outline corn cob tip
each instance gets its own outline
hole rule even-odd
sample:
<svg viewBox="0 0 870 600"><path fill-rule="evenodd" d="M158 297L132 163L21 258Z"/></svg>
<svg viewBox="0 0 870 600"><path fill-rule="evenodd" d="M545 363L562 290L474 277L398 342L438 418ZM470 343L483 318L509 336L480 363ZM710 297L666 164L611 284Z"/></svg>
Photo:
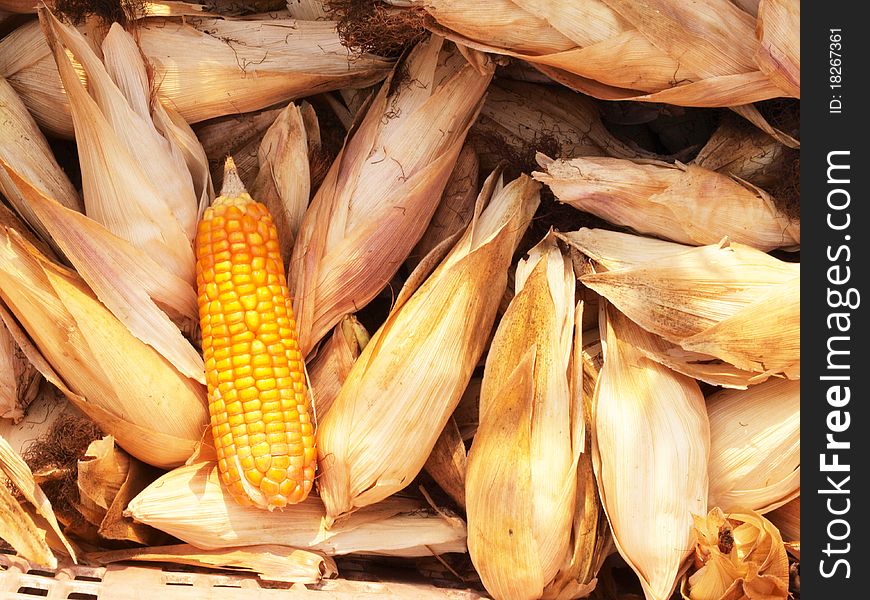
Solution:
<svg viewBox="0 0 870 600"><path fill-rule="evenodd" d="M227 156L225 163L223 182L220 195L227 198L236 198L248 192L239 176L238 171L232 156Z"/></svg>

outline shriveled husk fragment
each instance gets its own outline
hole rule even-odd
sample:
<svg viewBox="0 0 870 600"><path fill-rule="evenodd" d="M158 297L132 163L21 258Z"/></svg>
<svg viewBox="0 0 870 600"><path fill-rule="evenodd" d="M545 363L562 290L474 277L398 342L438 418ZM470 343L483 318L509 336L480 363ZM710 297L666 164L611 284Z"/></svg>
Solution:
<svg viewBox="0 0 870 600"><path fill-rule="evenodd" d="M771 73L767 50L785 49L793 67L799 31L793 19L777 17L757 20L727 0L688 4L672 0L657 0L640 3L623 0L487 0L471 3L448 0L402 0L400 5L424 8L437 22L430 29L476 49L524 59L563 84L601 99L650 101L689 106L729 106L746 104L775 97L799 95L792 78ZM763 42L756 38L757 27Z"/></svg>
<svg viewBox="0 0 870 600"><path fill-rule="evenodd" d="M715 507L705 516L692 515L695 522L694 531L696 540L695 553L695 570L683 580L682 595L685 600L783 600L789 597L789 565L785 547L779 532L774 525L758 513L747 511L726 514L719 507Z"/></svg>
<svg viewBox="0 0 870 600"><path fill-rule="evenodd" d="M559 200L618 225L646 234L688 245L715 244L724 237L766 251L778 248L797 249L800 243L800 225L777 211L773 199L764 191L721 174L697 166L601 157L587 157L557 160L538 154L538 163L546 171L532 173L536 179L549 186Z"/></svg>
<svg viewBox="0 0 870 600"><path fill-rule="evenodd" d="M50 502L35 480L32 472L24 460L7 441L4 437L0 436L0 488L3 488L0 512L6 513L0 521L0 525L3 529L3 538L10 542L20 552L32 553L39 559L35 562L45 565L56 565L53 554L45 543L45 533L52 532L60 542L62 551L68 554L75 563L77 559L75 550L62 532ZM8 480L20 494L36 510L33 520L10 494L6 484ZM23 545L24 551L15 545L16 541ZM14 516L21 519L16 521L6 520ZM14 540L5 537L10 531ZM17 512L20 508L23 514Z"/></svg>
<svg viewBox="0 0 870 600"><path fill-rule="evenodd" d="M722 116L720 124L693 160L692 164L738 178L765 189L771 189L779 182L788 157L795 155L785 145L733 113L729 112Z"/></svg>
<svg viewBox="0 0 870 600"><path fill-rule="evenodd" d="M667 600L673 592L691 549L691 514L706 514L707 505L710 432L703 396L695 381L647 359L637 348L632 335L615 327L609 316L616 308L603 302L600 320L604 359L595 394L595 423L593 436L593 460L602 502L612 529L614 542L620 554L639 577L647 600ZM644 334L643 330L635 330L632 334Z"/></svg>
<svg viewBox="0 0 870 600"><path fill-rule="evenodd" d="M309 202L310 186L309 153L305 126L300 109L291 102L278 116L262 138L258 153L259 170L251 189L251 194L269 209L277 230L283 264L289 264L294 241Z"/></svg>
<svg viewBox="0 0 870 600"><path fill-rule="evenodd" d="M341 43L333 21L302 21L267 15L243 19L149 17L136 21L137 38L145 58L153 69L153 78L156 95L164 104L173 108L190 124L220 116L259 110L278 103L342 87L370 85L385 78L391 66L390 62L368 54L352 56ZM0 41L0 72L18 92L40 126L55 135L73 137L68 101L49 51L38 25L28 23Z"/></svg>
<svg viewBox="0 0 870 600"><path fill-rule="evenodd" d="M95 525L99 525L105 517L112 502L126 479L130 466L130 456L116 445L112 436L106 436L91 443L82 459L78 460L78 485L80 497L80 508L85 517Z"/></svg>
<svg viewBox="0 0 870 600"><path fill-rule="evenodd" d="M183 463L200 438L208 419L204 386L184 376L151 347L141 342L102 305L76 274L50 262L12 228L4 226L0 228L0 297L18 322L2 310L0 315L24 353L46 379L61 389L70 401L96 422L105 433L113 435L121 446L133 455L153 465L167 467Z"/></svg>
<svg viewBox="0 0 870 600"><path fill-rule="evenodd" d="M82 200L64 172L58 164L43 134L14 89L4 78L0 75L0 156L17 171L32 182L45 194L55 199L67 208L81 212L83 208ZM46 241L51 242L51 237L34 214L18 189L10 180L4 170L0 168L0 194L6 197L21 217Z"/></svg>
<svg viewBox="0 0 870 600"><path fill-rule="evenodd" d="M354 363L371 338L369 333L354 315L348 315L337 324L328 340L319 347L316 357L306 365L310 380L313 394L315 410L318 420L326 415L338 394Z"/></svg>
<svg viewBox="0 0 870 600"><path fill-rule="evenodd" d="M284 510L267 513L252 507L244 507L235 502L220 483L216 463L208 462L180 467L164 475L130 502L127 513L138 521L151 525L199 548L210 549L261 545L268 534L270 543L315 551L330 555L361 553L403 556L429 556L433 553L465 551L466 530L462 520L427 513L419 503L411 499L392 498L359 512L340 525L328 530L323 527L324 506L320 499L312 495L301 503L290 506Z"/></svg>
<svg viewBox="0 0 870 600"><path fill-rule="evenodd" d="M17 423L23 418L27 408L37 397L42 379L38 372L22 352L15 340L4 323L0 322L0 373L4 373L0 380L0 419L10 419Z"/></svg>
<svg viewBox="0 0 870 600"><path fill-rule="evenodd" d="M419 472L467 386L475 366L489 340L489 335L507 280L507 271L513 253L539 203L539 185L524 175L504 187L497 173L491 174L479 196L475 219L439 266L413 294L400 293L395 307L385 323L374 335L354 365L329 413L318 425L318 445L321 474L318 484L330 520L381 500L407 486Z"/></svg>
<svg viewBox="0 0 870 600"><path fill-rule="evenodd" d="M482 161L482 168L487 171L492 170L500 160L507 158L511 162L527 162L533 167L536 151L551 153L559 159L583 156L611 156L627 158L639 157L656 158L655 154L628 145L611 134L604 126L594 102L589 98L560 86L529 83L499 78L490 86L479 118L469 134Z"/></svg>
<svg viewBox="0 0 870 600"><path fill-rule="evenodd" d="M638 325L691 353L712 355L742 370L763 374L783 374L792 379L800 378L800 264L782 261L750 247L729 241L693 248L674 243L604 230L584 229L563 235L565 239L596 264L609 270L599 273L591 264L580 280L612 303Z"/></svg>
<svg viewBox="0 0 870 600"><path fill-rule="evenodd" d="M422 235L437 205L470 126L477 114L494 68L489 62L484 73L468 62L458 48L435 35L419 43L372 100L363 118L336 159L304 217L289 266L288 285L294 299L301 349L304 355L345 315L362 308L385 287Z"/></svg>
<svg viewBox="0 0 870 600"><path fill-rule="evenodd" d="M469 452L466 491L470 556L487 590L497 598L539 598L569 554L577 484L577 462L583 449L583 416L581 390L576 389L571 380L575 314L574 296L576 280L570 262L559 249L554 236L548 235L517 265L516 293L500 322L487 355L480 400L480 425Z"/></svg>
<svg viewBox="0 0 870 600"><path fill-rule="evenodd" d="M173 545L89 553L88 558L102 565L123 561L150 562L164 562L237 571L243 573L256 573L260 580L269 581L313 584L337 576L337 567L332 559L313 552L277 545L261 545L244 548L201 550L187 544Z"/></svg>
<svg viewBox="0 0 870 600"><path fill-rule="evenodd" d="M465 229L470 223L474 213L474 207L478 192L479 162L476 152L470 144L466 143L460 152L437 207L427 228L409 256L407 261L410 267L415 267L438 245L458 232Z"/></svg>
<svg viewBox="0 0 870 600"><path fill-rule="evenodd" d="M800 496L797 497L778 508L766 514L765 517L778 528L783 538L786 543L797 543L799 547L801 537L800 530L800 507L801 505Z"/></svg>
<svg viewBox="0 0 870 600"><path fill-rule="evenodd" d="M743 390L722 390L707 398L707 407L711 431L711 456L709 470L710 483L709 506L719 506L725 512L748 510L764 513L798 496L800 492L800 382L775 378Z"/></svg>

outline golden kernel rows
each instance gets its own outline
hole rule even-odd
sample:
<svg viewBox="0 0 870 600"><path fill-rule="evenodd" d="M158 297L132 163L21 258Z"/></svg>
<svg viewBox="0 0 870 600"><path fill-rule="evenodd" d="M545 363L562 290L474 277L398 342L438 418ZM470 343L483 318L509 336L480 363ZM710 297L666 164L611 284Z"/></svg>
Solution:
<svg viewBox="0 0 870 600"><path fill-rule="evenodd" d="M266 206L253 201L241 202L235 200L229 203L217 202L206 211L197 231L197 288L211 420L220 473L224 483L240 503L278 508L303 500L313 485L315 464L314 433L301 355L275 227Z"/></svg>

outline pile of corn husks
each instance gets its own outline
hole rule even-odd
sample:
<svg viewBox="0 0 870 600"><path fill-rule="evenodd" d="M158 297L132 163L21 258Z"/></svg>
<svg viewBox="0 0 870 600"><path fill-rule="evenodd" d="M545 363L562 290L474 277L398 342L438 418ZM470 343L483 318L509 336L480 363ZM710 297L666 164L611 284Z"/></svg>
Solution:
<svg viewBox="0 0 870 600"><path fill-rule="evenodd" d="M799 220L795 176L799 72L799 0L474 0L362 0L353 11L318 0L201 4L161 1L114 6L124 25L91 15L75 24L64 17L82 3L36 6L32 0L0 0L0 479L0 537L29 561L52 568L63 562L159 561L254 572L269 581L310 582L340 575L341 554L438 558L457 585L498 598L785 599L799 590L794 567L799 558ZM220 186L220 164L231 154L247 187L274 214L317 411L318 492L299 504L271 513L237 504L220 485L210 436L199 335L192 244L198 220ZM406 44L401 57L377 55L381 24L386 48ZM344 45L365 38L364 50Z"/></svg>

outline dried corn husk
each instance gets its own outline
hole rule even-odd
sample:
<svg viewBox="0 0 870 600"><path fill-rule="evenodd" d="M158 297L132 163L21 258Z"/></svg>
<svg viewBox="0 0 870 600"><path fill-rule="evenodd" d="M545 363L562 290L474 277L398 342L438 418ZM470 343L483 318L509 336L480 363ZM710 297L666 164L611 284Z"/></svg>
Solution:
<svg viewBox="0 0 870 600"><path fill-rule="evenodd" d="M787 160L795 156L795 152L788 149L780 142L738 116L730 112L723 115L719 126L691 163L698 166L738 178L765 189L771 189L779 182Z"/></svg>
<svg viewBox="0 0 870 600"><path fill-rule="evenodd" d="M616 308L603 302L600 320L604 359L596 390L593 459L602 502L612 528L614 542L619 552L639 577L647 600L667 600L673 592L691 547L691 514L706 514L708 486L707 466L710 453L710 430L703 397L696 382L648 359L636 348L633 338L615 327L609 316ZM636 329L632 334L645 332Z"/></svg>
<svg viewBox="0 0 870 600"><path fill-rule="evenodd" d="M329 410L354 363L370 339L369 333L353 314L343 318L334 329L332 335L318 350L316 357L306 365L311 384L317 418L322 419Z"/></svg>
<svg viewBox="0 0 870 600"><path fill-rule="evenodd" d="M604 126L592 99L559 86L521 82L499 78L490 86L479 119L472 128L469 136L480 156L483 170L492 170L502 158L514 163L527 163L533 167L535 151L548 152L560 158L587 156L612 156L626 158L640 157L657 158L655 154L628 145L616 138Z"/></svg>
<svg viewBox="0 0 870 600"><path fill-rule="evenodd" d="M272 216L277 230L283 264L289 264L294 241L309 202L310 192L309 152L304 121L300 109L291 102L279 115L263 136L258 153L259 171L251 189L252 196L267 206Z"/></svg>
<svg viewBox="0 0 870 600"><path fill-rule="evenodd" d="M706 400L711 432L710 488L709 505L719 507L727 513L742 510L756 511L763 514L798 496L800 492L800 381L772 379L744 390L723 390L712 395Z"/></svg>
<svg viewBox="0 0 870 600"><path fill-rule="evenodd" d="M585 228L565 235L565 239L601 267L609 270L581 275L581 281L607 299L640 326L691 353L711 355L744 370L762 374L784 374L790 378L799 378L800 264L785 262L742 244L728 242L692 248L673 243L608 231Z"/></svg>
<svg viewBox="0 0 870 600"><path fill-rule="evenodd" d="M2 76L0 76L0 156L17 171L34 183L43 193L55 199L67 208L81 212L83 208L82 200L57 162L45 138L16 92ZM4 170L0 169L0 194L6 197L22 218L46 241L51 241L51 237L34 214L20 192L9 179Z"/></svg>
<svg viewBox="0 0 870 600"><path fill-rule="evenodd" d="M635 231L690 245L714 244L727 235L731 240L765 251L783 247L793 249L800 248L800 226L778 212L771 197L764 191L698 166L600 157L555 160L538 154L538 162L545 172L534 172L533 177L550 187L560 201Z"/></svg>
<svg viewBox="0 0 870 600"><path fill-rule="evenodd" d="M273 18L267 15L256 18L230 20L192 17L181 19L154 17L137 20L137 37L144 56L154 71L155 92L161 101L178 112L190 124L220 116L253 111L296 98L343 87L370 85L384 78L390 69L390 62L370 55L352 56L341 43L333 22ZM66 98L48 48L37 24L25 24L0 42L0 72L18 92L40 126L54 134L72 138L73 130Z"/></svg>
<svg viewBox="0 0 870 600"><path fill-rule="evenodd" d="M465 527L461 520L426 513L417 501L392 498L352 516L348 521L330 530L323 528L324 504L315 496L310 496L303 502L289 507L282 512L268 513L236 503L221 486L216 464L209 462L180 467L164 475L129 503L127 513L136 520L151 525L199 548L210 549L261 545L266 531L272 544L305 549L330 555L361 553L403 556L428 556L433 553L465 551Z"/></svg>
<svg viewBox="0 0 870 600"><path fill-rule="evenodd" d="M84 457L78 461L78 486L80 498L79 510L93 525L99 525L105 517L114 499L127 477L130 467L130 456L116 445L113 436L106 436L91 443L85 453Z"/></svg>
<svg viewBox="0 0 870 600"><path fill-rule="evenodd" d="M248 548L201 550L187 544L89 553L88 558L101 565L124 561L151 562L162 562L237 571L244 573L256 573L261 581L271 581L313 584L337 576L337 567L332 559L313 552L275 545L261 545Z"/></svg>
<svg viewBox="0 0 870 600"><path fill-rule="evenodd" d="M422 235L435 210L469 128L478 111L493 70L491 63L481 74L454 45L445 45L441 37L433 36L417 45L372 101L364 117L336 159L306 213L295 244L288 277L289 288L294 299L301 350L305 356L341 317L363 307L385 287Z"/></svg>
<svg viewBox="0 0 870 600"><path fill-rule="evenodd" d="M716 506L705 517L694 515L696 541L695 554L696 570L683 581L682 596L688 600L724 600L746 598L755 598L773 600L789 598L789 566L785 548L779 532L768 520L756 513L749 511L725 515L721 509Z"/></svg>
<svg viewBox="0 0 870 600"><path fill-rule="evenodd" d="M0 419L10 419L17 423L22 419L28 407L37 397L42 379L38 372L22 352L4 323L0 322L0 373L4 374L0 379Z"/></svg>
<svg viewBox="0 0 870 600"><path fill-rule="evenodd" d="M227 156L231 156L236 164L239 175L247 190L251 188L259 171L259 146L265 132L274 122L283 109L277 108L216 118L197 125L195 130L207 157L214 185L219 188L222 183L224 166Z"/></svg>
<svg viewBox="0 0 870 600"><path fill-rule="evenodd" d="M3 310L0 315L29 360L83 412L94 420L104 432L114 436L120 445L134 456L156 466L169 467L184 462L200 438L207 422L204 386L182 375L157 352L134 337L96 298L75 274L48 261L10 227L3 225L0 229L0 296L21 327Z"/></svg>
<svg viewBox="0 0 870 600"><path fill-rule="evenodd" d="M47 543L45 531L36 525L31 517L5 485L0 485L0 538L9 543L20 556L35 564L53 569L57 567L57 560Z"/></svg>
<svg viewBox="0 0 870 600"><path fill-rule="evenodd" d="M778 528L785 542L791 543L796 542L799 544L801 536L800 533L800 496L797 497L778 508L764 515L772 524Z"/></svg>
<svg viewBox="0 0 870 600"><path fill-rule="evenodd" d="M458 232L464 230L470 223L474 213L474 207L478 189L479 163L475 150L470 144L466 143L458 156L454 167L437 207L427 228L409 256L407 263L413 269L438 245Z"/></svg>
<svg viewBox="0 0 870 600"><path fill-rule="evenodd" d="M474 376L469 382L453 414L453 417L457 424L463 441L467 441L473 438L479 425L479 405L480 393L482 385L482 377Z"/></svg>
<svg viewBox="0 0 870 600"><path fill-rule="evenodd" d="M528 259L519 261L516 277L516 294L498 325L487 357L480 400L480 425L469 452L466 490L470 556L487 590L497 598L539 598L569 554L577 483L577 462L584 445L581 389L575 389L571 377L575 311L574 298L576 280L569 260L564 257L551 234L530 251Z"/></svg>
<svg viewBox="0 0 870 600"><path fill-rule="evenodd" d="M672 0L657 0L639 3L622 0L487 0L471 3L448 0L413 0L402 5L421 6L438 22L430 29L476 49L525 59L553 78L577 90L604 99L630 99L690 106L725 106L740 105L775 97L798 95L792 70L799 62L797 48L799 31L793 18L794 8L769 12L777 17L754 18L727 0L688 4ZM772 74L769 53L789 57L789 77ZM787 1L789 8L797 1Z"/></svg>
<svg viewBox="0 0 870 600"><path fill-rule="evenodd" d="M321 474L318 484L330 519L377 502L408 485L421 468L459 400L486 345L496 311L507 282L507 270L513 253L539 203L539 186L525 175L504 186L494 172L483 186L473 222L439 266L413 294L402 291L387 321L374 335L354 365L329 413L321 421L317 432Z"/></svg>
<svg viewBox="0 0 870 600"><path fill-rule="evenodd" d="M761 71L765 73L773 83L792 97L800 97L800 38L796 34L800 27L800 0L761 0L758 5L756 34L759 38L760 46L756 52L756 61Z"/></svg>
<svg viewBox="0 0 870 600"><path fill-rule="evenodd" d="M13 525L10 529L16 537L22 532L28 554L35 551L39 557L38 564L55 564L53 555L49 549L47 557L43 553L39 539L45 540L44 535L41 531L34 534L34 529L38 527L46 532L51 531L61 543L60 549L66 553L76 562L76 552L61 530L49 500L34 479L33 474L27 464L4 438L0 435L0 472L3 476L0 482L0 486L8 497L4 498L2 512L11 511L13 514L17 512L14 506L10 506L9 500L17 505L17 501L10 497L6 488L7 480L34 509L36 523L32 522L27 513L23 514L28 517L19 522L23 527L23 531L18 529ZM6 537L6 530L2 536L19 550L14 541ZM4 514L0 522L6 524L8 515ZM47 563L42 561L48 557L52 560Z"/></svg>
<svg viewBox="0 0 870 600"><path fill-rule="evenodd" d="M328 19L327 11L325 10L323 0L286 0L286 6L290 16L296 19L311 21Z"/></svg>
<svg viewBox="0 0 870 600"><path fill-rule="evenodd" d="M465 491L466 485L467 457L466 448L455 419L451 416L435 443L431 452L424 465L424 469L449 496L462 508L466 508Z"/></svg>

